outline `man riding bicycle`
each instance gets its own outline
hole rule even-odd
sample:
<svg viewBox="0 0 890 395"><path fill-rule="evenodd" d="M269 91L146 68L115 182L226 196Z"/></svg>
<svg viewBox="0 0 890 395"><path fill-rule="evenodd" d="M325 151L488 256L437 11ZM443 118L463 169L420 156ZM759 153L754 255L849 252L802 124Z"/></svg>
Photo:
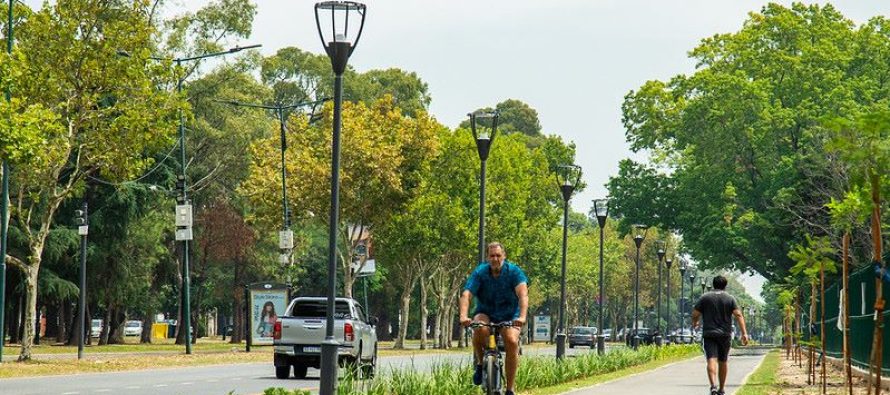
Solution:
<svg viewBox="0 0 890 395"><path fill-rule="evenodd" d="M470 274L460 299L460 322L465 327L470 326L474 321L487 324L506 322L512 322L514 326L500 328L500 335L504 342L506 354L506 395L514 395L514 383L519 361L519 341L521 328L527 320L528 298L528 279L524 271L515 264L507 261L506 252L500 243L494 242L487 245L488 262L483 262ZM484 347L489 336L489 327L474 328L473 340L475 367L473 379L475 385L481 385L483 373L482 360ZM470 300L476 297L476 307L473 319L468 316Z"/></svg>

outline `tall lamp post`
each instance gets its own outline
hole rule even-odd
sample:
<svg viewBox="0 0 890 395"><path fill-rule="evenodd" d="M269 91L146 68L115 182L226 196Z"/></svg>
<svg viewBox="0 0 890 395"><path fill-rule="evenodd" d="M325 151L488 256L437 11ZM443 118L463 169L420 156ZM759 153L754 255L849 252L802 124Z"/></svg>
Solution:
<svg viewBox="0 0 890 395"><path fill-rule="evenodd" d="M661 298L662 290L662 268L661 266L666 254L665 247L665 240L657 240L656 242L658 262L657 266L658 278L658 282L656 302L656 345L661 346L662 344L661 318L662 308L662 302Z"/></svg>
<svg viewBox="0 0 890 395"><path fill-rule="evenodd" d="M692 320L692 305L694 298L694 282L696 278L696 272L690 268L689 280L690 286L690 297L689 301L690 305L690 334L692 337L694 330Z"/></svg>
<svg viewBox="0 0 890 395"><path fill-rule="evenodd" d="M597 351L599 355L603 355L605 351L605 338L602 334L604 330L604 305L605 301L604 296L604 229L608 216L608 199L595 199L593 202L594 206L594 210L599 226L599 298L599 309L598 324L599 336L597 336Z"/></svg>
<svg viewBox="0 0 890 395"><path fill-rule="evenodd" d="M665 304L667 308L666 315L666 332L668 335L668 340L670 344L671 321L671 293L671 268L673 261L672 257L667 257L665 261L666 287L667 285L666 296L666 302Z"/></svg>
<svg viewBox="0 0 890 395"><path fill-rule="evenodd" d="M682 335L682 331L684 327L685 316L686 306L688 302L684 303L683 301L685 297L684 289L685 279L685 275L688 268L688 263L685 259L681 258L679 264L678 268L680 272L679 282L681 287L680 292L678 296L679 311L678 332L678 341L683 343Z"/></svg>
<svg viewBox="0 0 890 395"><path fill-rule="evenodd" d="M282 204L282 214L283 218L282 229L279 233L279 248L281 253L279 261L283 265L290 263L290 254L293 248L293 233L290 228L291 224L291 212L288 204L287 189L287 173L285 163L285 155L287 147L286 130L286 119L287 111L303 107L312 107L314 113L315 107L330 99L325 99L309 102L303 102L287 105L278 105L246 103L232 100L222 102L234 106L270 110L274 111L279 122L280 132L280 162L281 182Z"/></svg>
<svg viewBox="0 0 890 395"><path fill-rule="evenodd" d="M632 340L632 347L635 351L639 348L640 337L638 332L639 328L639 295L640 279L639 277L641 265L640 254L640 249L648 230L648 226L640 224L633 225L634 231L634 235L633 239L636 247L635 275L634 294L634 324L633 322L634 334Z"/></svg>
<svg viewBox="0 0 890 395"><path fill-rule="evenodd" d="M557 346L556 355L558 361L564 358L566 337L565 328L566 290L566 271L568 215L569 203L572 195L580 180L581 174L581 167L574 165L561 165L556 168L555 174L564 202L563 225L562 254L561 279L561 295L559 311L559 322L556 336Z"/></svg>
<svg viewBox="0 0 890 395"><path fill-rule="evenodd" d="M0 193L0 364L2 364L3 348L5 337L5 295L6 273L6 261L7 241L8 225L9 189L10 167L5 157L0 159L2 171L2 181L0 181L0 188L2 188L2 193ZM7 54L11 54L13 43L13 37L14 33L13 24L13 4L14 0L9 0L8 4L7 25ZM5 98L8 103L11 99L11 91L8 83L5 88ZM12 129L8 133L12 134Z"/></svg>
<svg viewBox="0 0 890 395"><path fill-rule="evenodd" d="M178 112L179 118L178 130L179 134L180 162L180 174L177 178L176 184L180 192L175 214L175 240L183 242L182 246L181 257L183 263L182 270L183 283L181 293L181 306L184 324L180 326L180 330L184 330L184 340L187 354L192 354L191 325L189 250L190 242L193 238L192 229L193 218L191 205L188 199L188 187L186 173L186 159L184 117L181 107ZM167 58L153 56L149 59L164 61L173 61L176 65L177 69L181 69L183 63L236 53L248 49L258 48L262 45L251 45L242 47L238 46L224 51L208 53L189 57ZM181 96L185 79L184 75L177 79L177 93ZM123 50L118 50L116 54L126 57L132 57L129 53Z"/></svg>
<svg viewBox="0 0 890 395"><path fill-rule="evenodd" d="M485 251L485 238L484 234L485 222L486 178L487 160L489 156L490 150L497 133L498 120L499 116L498 111L490 111L488 112L479 111L467 114L470 120L471 129L476 145L481 164L480 171L479 225L478 234L478 246L479 262L483 262L486 260ZM490 121L489 126L481 125L484 119Z"/></svg>
<svg viewBox="0 0 890 395"><path fill-rule="evenodd" d="M339 222L339 186L340 138L342 123L342 80L349 58L360 40L366 16L366 8L365 4L349 1L323 1L315 4L314 9L319 36L330 60L334 74L334 101L332 141L331 198L329 219L327 303L325 337L321 349L321 374L319 391L321 395L332 395L336 393L339 342L334 338L334 320L336 285L336 260L337 226ZM320 15L321 13L329 13L331 23L329 37L324 35ZM352 39L349 26L351 16L358 19L358 30Z"/></svg>

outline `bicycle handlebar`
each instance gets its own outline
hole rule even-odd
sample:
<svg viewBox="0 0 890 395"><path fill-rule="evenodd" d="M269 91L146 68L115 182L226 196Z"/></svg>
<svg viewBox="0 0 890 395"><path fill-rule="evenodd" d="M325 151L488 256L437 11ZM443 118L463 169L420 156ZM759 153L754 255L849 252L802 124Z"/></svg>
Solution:
<svg viewBox="0 0 890 395"><path fill-rule="evenodd" d="M516 327L512 321L506 321L504 322L491 324L491 323L474 322L470 324L470 328L474 328L487 327L495 329L510 327Z"/></svg>

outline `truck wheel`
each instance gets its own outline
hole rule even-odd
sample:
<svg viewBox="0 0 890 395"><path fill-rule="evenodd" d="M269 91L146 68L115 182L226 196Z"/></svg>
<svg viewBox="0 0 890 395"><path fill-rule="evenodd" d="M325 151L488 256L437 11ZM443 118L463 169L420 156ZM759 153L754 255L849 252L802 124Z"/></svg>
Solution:
<svg viewBox="0 0 890 395"><path fill-rule="evenodd" d="M300 364L295 364L294 367L294 376L298 379L305 379L307 375L308 366Z"/></svg>
<svg viewBox="0 0 890 395"><path fill-rule="evenodd" d="M290 366L288 365L284 365L286 366L275 366L275 373L277 378L280 379L285 379L289 378L290 370Z"/></svg>
<svg viewBox="0 0 890 395"><path fill-rule="evenodd" d="M376 369L377 357L377 348L375 344L372 358L368 361L363 363L362 370L363 368L363 375L365 379L370 379L374 378L375 373Z"/></svg>

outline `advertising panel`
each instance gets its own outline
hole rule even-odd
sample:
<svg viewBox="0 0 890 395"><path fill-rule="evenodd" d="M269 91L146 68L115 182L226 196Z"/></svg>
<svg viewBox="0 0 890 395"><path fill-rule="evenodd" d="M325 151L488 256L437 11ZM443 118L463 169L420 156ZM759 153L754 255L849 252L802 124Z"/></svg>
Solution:
<svg viewBox="0 0 890 395"><path fill-rule="evenodd" d="M533 341L551 341L550 331L551 332L550 315L539 315L534 317L534 328Z"/></svg>
<svg viewBox="0 0 890 395"><path fill-rule="evenodd" d="M267 287L259 287L250 289L250 312L251 344L256 345L271 345L273 342L273 332L274 324L279 314L283 314L287 306L288 289L281 287L274 287L268 284Z"/></svg>

